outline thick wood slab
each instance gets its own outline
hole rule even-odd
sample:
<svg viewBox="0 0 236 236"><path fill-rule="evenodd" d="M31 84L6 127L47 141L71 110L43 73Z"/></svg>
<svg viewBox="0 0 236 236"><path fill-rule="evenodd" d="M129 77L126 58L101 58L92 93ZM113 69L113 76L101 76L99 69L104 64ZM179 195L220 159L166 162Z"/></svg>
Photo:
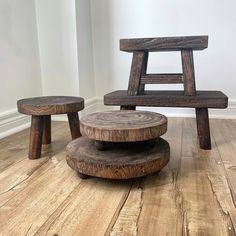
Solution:
<svg viewBox="0 0 236 236"><path fill-rule="evenodd" d="M84 109L84 99L80 97L60 96L48 96L46 97L40 97L28 98L20 100L17 103L18 111L21 113L29 115L44 115L63 114L77 112Z"/></svg>
<svg viewBox="0 0 236 236"><path fill-rule="evenodd" d="M135 96L127 96L127 90L119 90L110 93L104 96L104 105L114 105L123 106L121 105L130 106L142 106L165 107L189 107L194 108L198 107L217 108L227 108L228 104L228 97L223 93L219 91L197 91L195 96L185 96L183 91L146 91L139 95Z"/></svg>
<svg viewBox="0 0 236 236"><path fill-rule="evenodd" d="M152 112L142 111L136 111L125 110L121 111L111 111L101 112L90 114L81 118L80 127L82 135L94 140L113 142L131 142L149 140L154 139L164 134L167 130L167 118L160 114Z"/></svg>
<svg viewBox="0 0 236 236"><path fill-rule="evenodd" d="M139 51L175 51L185 49L198 50L202 50L208 47L208 36L184 36L180 37L170 37L148 38L141 38L125 39L121 39L120 42L120 50L128 52Z"/></svg>
<svg viewBox="0 0 236 236"><path fill-rule="evenodd" d="M159 171L169 162L170 150L168 142L163 139L159 138L152 147L148 142L134 143L115 143L111 149L104 151L98 151L94 144L94 141L85 137L81 138L77 139L68 144L66 151L66 157L68 165L73 169L78 172L85 175L93 176L112 179L126 179L144 176Z"/></svg>

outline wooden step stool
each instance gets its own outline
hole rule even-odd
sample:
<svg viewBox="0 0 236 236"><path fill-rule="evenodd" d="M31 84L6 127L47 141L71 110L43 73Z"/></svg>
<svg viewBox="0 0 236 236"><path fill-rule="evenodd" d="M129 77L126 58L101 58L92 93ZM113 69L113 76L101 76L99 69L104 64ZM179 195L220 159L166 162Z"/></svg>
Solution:
<svg viewBox="0 0 236 236"><path fill-rule="evenodd" d="M120 40L120 51L133 52L133 57L129 81L128 90L115 91L104 96L104 105L117 105L126 110L128 109L135 110L136 106L169 107L184 107L195 108L196 112L197 127L199 139L200 148L205 149L211 149L210 127L209 126L208 108L227 108L228 104L228 97L220 91L196 91L195 80L193 56L193 50L202 50L208 47L208 36L190 36L186 37L175 37L153 38L127 39ZM147 74L147 68L149 52L157 52L160 51L181 51L182 65L183 73L171 74ZM145 91L145 84L175 84L178 83L183 83L184 91Z"/></svg>

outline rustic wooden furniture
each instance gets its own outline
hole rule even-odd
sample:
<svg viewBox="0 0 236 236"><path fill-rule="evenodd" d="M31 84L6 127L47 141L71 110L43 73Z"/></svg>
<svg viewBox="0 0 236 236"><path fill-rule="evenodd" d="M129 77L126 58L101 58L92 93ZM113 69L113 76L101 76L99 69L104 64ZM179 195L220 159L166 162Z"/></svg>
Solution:
<svg viewBox="0 0 236 236"><path fill-rule="evenodd" d="M128 109L135 110L136 106L170 107L184 107L195 108L196 112L196 116L197 126L200 148L205 149L211 149L210 127L209 125L208 108L215 108L219 109L226 108L228 104L228 97L220 91L196 91L194 70L193 53L194 50L202 50L208 47L208 36L191 36L187 37L175 37L153 38L129 39L122 39L120 42L120 50L133 53L133 57L129 81L128 90L114 91L104 96L104 105L116 105L121 106L121 109ZM150 52L158 52L161 51L181 51L182 65L183 73L169 74L147 74L148 56ZM177 83L183 83L184 91L145 91L145 84L174 84Z"/></svg>
<svg viewBox="0 0 236 236"><path fill-rule="evenodd" d="M84 99L80 97L56 96L49 96L45 97L38 97L23 99L17 102L18 111L21 113L32 116L31 121L30 139L29 146L29 159L36 159L41 157L41 150L42 144L51 144L51 115L62 114L67 114L71 133L72 139L75 139L81 136L79 124L79 120L78 111L83 110L84 106Z"/></svg>
<svg viewBox="0 0 236 236"><path fill-rule="evenodd" d="M167 131L167 118L160 114L151 112L135 111L109 111L105 112L94 113L86 116L81 119L80 124L81 133L84 137L73 141L68 145L66 150L67 162L72 169L76 170L81 178L85 178L88 176L93 176L112 179L126 179L143 176L159 171L169 162L170 150L168 142L158 137Z"/></svg>

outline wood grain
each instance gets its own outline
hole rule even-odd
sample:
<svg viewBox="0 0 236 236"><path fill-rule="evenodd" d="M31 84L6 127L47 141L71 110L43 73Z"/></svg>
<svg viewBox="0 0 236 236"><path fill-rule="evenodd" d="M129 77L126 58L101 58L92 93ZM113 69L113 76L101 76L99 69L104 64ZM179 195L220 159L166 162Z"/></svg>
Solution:
<svg viewBox="0 0 236 236"><path fill-rule="evenodd" d="M66 155L66 159L69 166L76 171L85 175L111 179L126 179L144 176L160 171L168 162L170 150L168 142L160 138L156 141L154 145L150 145L146 142L139 143L116 143L109 149L105 151L98 151L94 144L94 141L85 137L73 141L67 146Z"/></svg>
<svg viewBox="0 0 236 236"><path fill-rule="evenodd" d="M67 122L52 122L54 141L51 145L43 147L42 154L43 158L31 161L27 159L28 133L29 129L0 140L0 234L9 236L14 235L77 235L120 235L212 235L216 236L235 235L236 223L235 209L236 183L235 161L236 145L236 120L210 119L212 135L212 151L201 150L198 146L198 139L195 119L169 118L168 131L163 137L170 143L171 151L169 164L158 174L154 174L147 177L129 181L115 181L91 178L82 181L64 160L65 156L64 148L70 140L70 135Z"/></svg>
<svg viewBox="0 0 236 236"><path fill-rule="evenodd" d="M195 77L194 66L193 56L193 52L192 50L188 50L184 49L186 50L181 50L182 62L183 73L184 91L184 95L191 96L196 95Z"/></svg>
<svg viewBox="0 0 236 236"><path fill-rule="evenodd" d="M199 139L200 147L203 149L209 150L211 149L211 145L210 128L209 122L208 109L206 108L196 108L196 116L197 128Z"/></svg>
<svg viewBox="0 0 236 236"><path fill-rule="evenodd" d="M79 117L77 112L73 112L75 113L69 113L67 114L69 123L69 125L71 133L72 139L75 139L81 137L80 128L80 122Z"/></svg>
<svg viewBox="0 0 236 236"><path fill-rule="evenodd" d="M131 142L148 140L157 138L166 132L167 128L167 118L160 114L151 112L141 111L108 111L106 112L99 112L90 114L81 118L80 127L82 135L95 140L111 142Z"/></svg>
<svg viewBox="0 0 236 236"><path fill-rule="evenodd" d="M194 108L198 107L219 108L225 109L228 105L228 97L223 93L219 91L197 91L196 96L185 96L183 91L167 91L169 90L163 91L146 91L142 94L135 96L127 96L127 90L118 90L105 95L104 98L104 105L123 106L141 106L164 107L190 107Z"/></svg>
<svg viewBox="0 0 236 236"><path fill-rule="evenodd" d="M44 120L43 116L32 116L31 123L30 136L29 149L29 153L28 155L29 159L37 159L41 157L42 140L43 132L43 124Z"/></svg>
<svg viewBox="0 0 236 236"><path fill-rule="evenodd" d="M170 84L183 83L183 74L179 73L180 74L148 74L144 76L141 77L141 84Z"/></svg>
<svg viewBox="0 0 236 236"><path fill-rule="evenodd" d="M51 142L51 116L49 115L45 116L43 116L43 133L42 144L50 144Z"/></svg>
<svg viewBox="0 0 236 236"><path fill-rule="evenodd" d="M120 42L120 50L128 52L139 51L173 51L177 50L176 51L184 49L198 50L202 50L208 47L208 36L185 36L181 37L171 37L149 38L143 38L125 39L121 39Z"/></svg>
<svg viewBox="0 0 236 236"><path fill-rule="evenodd" d="M143 70L143 67L148 65L144 62L148 63L147 62L147 57L148 57L146 52L135 52L133 55L132 64L130 74L128 89L128 92L126 92L130 95L136 95L139 93L140 87L140 82ZM143 86L141 90L145 89L144 88Z"/></svg>
<svg viewBox="0 0 236 236"><path fill-rule="evenodd" d="M79 97L59 96L47 96L45 97L40 97L28 98L17 101L17 105L18 109L19 112L28 115L45 115L64 114L73 112L77 112L84 109L84 99Z"/></svg>

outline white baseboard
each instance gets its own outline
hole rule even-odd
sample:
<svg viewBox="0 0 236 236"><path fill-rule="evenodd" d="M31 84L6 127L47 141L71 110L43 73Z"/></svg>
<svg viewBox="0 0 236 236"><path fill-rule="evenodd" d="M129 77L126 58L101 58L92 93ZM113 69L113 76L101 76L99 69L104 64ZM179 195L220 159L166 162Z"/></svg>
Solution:
<svg viewBox="0 0 236 236"><path fill-rule="evenodd" d="M29 127L30 125L30 116L19 114L15 108L14 110L10 110L2 113L0 113L0 139L10 135L16 133ZM194 117L195 113L194 109L188 108L166 108L144 107L138 107L138 110L145 110L157 112L161 113L169 117ZM83 116L90 113L101 111L118 109L118 107L106 106L103 103L103 98L99 97L94 97L85 101L85 109L79 113ZM210 118L227 119L236 119L236 99L229 99L229 105L227 109L209 109ZM53 121L67 121L67 115L56 115L51 117Z"/></svg>
<svg viewBox="0 0 236 236"><path fill-rule="evenodd" d="M30 117L22 114L18 113L16 109L12 110L10 110L6 112L0 113L0 139L10 135L16 133L29 127L30 125Z"/></svg>

